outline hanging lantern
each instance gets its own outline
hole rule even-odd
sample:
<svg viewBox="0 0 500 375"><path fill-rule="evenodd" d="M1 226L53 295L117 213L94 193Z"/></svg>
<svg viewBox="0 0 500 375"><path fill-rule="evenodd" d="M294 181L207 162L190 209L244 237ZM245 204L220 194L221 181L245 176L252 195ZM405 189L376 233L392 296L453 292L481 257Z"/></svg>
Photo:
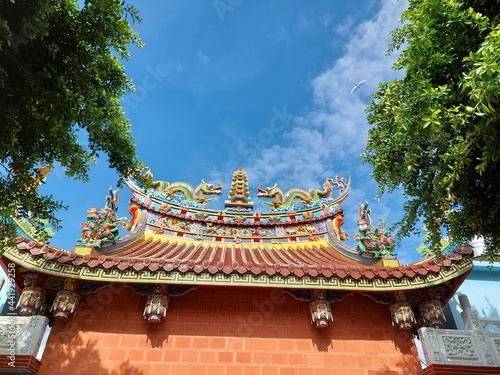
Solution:
<svg viewBox="0 0 500 375"><path fill-rule="evenodd" d="M20 315L25 316L31 316L40 314L40 309L45 302L46 294L45 290L42 288L34 286L36 282L38 274L36 273L29 273L24 276L24 287L21 294L17 307L20 307Z"/></svg>
<svg viewBox="0 0 500 375"><path fill-rule="evenodd" d="M76 293L76 280L66 279L63 290L59 291L56 296L51 308L54 318L59 318L68 319L72 315L76 313L81 296Z"/></svg>
<svg viewBox="0 0 500 375"><path fill-rule="evenodd" d="M314 291L314 300L311 302L309 304L310 311L312 324L316 324L316 328L327 328L333 320L333 315L331 309L330 302L326 300L326 293L323 291Z"/></svg>
<svg viewBox="0 0 500 375"><path fill-rule="evenodd" d="M152 293L148 296L143 314L144 318L150 323L160 323L166 315L168 308L169 299L166 294L166 287L159 286L155 286Z"/></svg>
<svg viewBox="0 0 500 375"><path fill-rule="evenodd" d="M446 321L446 319L442 309L441 302L437 299L433 299L428 301L424 301L420 303L419 308L420 314L424 322L424 325L435 328L441 326L443 322L443 320Z"/></svg>
<svg viewBox="0 0 500 375"><path fill-rule="evenodd" d="M404 330L410 330L416 322L415 316L412 310L410 305L406 302L406 298L402 292L399 292L395 294L396 303L389 307L391 315L393 321L393 325L397 325L399 329Z"/></svg>

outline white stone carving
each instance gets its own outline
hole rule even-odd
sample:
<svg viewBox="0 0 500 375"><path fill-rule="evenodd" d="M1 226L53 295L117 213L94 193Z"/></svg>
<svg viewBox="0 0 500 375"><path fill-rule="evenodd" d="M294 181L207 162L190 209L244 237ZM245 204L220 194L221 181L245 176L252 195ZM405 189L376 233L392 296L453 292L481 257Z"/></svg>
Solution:
<svg viewBox="0 0 500 375"><path fill-rule="evenodd" d="M461 337L445 336L443 334L442 339L446 353L449 358L456 358L475 359L478 357L472 341L472 337L460 336Z"/></svg>
<svg viewBox="0 0 500 375"><path fill-rule="evenodd" d="M500 367L500 333L490 333L484 332L484 327L488 324L499 324L500 320L492 319L481 319L475 310L472 309L466 295L460 295L459 299L463 309L462 316L468 330L454 330L436 329L425 327L419 329L419 335L427 364L440 364L474 366L479 366Z"/></svg>
<svg viewBox="0 0 500 375"><path fill-rule="evenodd" d="M5 356L13 355L12 351L17 355L27 355L36 356L45 332L49 320L43 316L33 316L29 317L17 316L2 316L0 319L0 355Z"/></svg>

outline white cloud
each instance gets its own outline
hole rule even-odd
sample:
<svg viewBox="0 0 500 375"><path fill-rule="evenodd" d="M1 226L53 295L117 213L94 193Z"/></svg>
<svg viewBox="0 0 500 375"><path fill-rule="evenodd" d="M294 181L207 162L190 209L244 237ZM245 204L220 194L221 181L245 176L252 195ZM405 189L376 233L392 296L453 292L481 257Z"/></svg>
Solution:
<svg viewBox="0 0 500 375"><path fill-rule="evenodd" d="M197 53L197 56L199 60L203 62L207 62L209 59L203 52L199 50Z"/></svg>
<svg viewBox="0 0 500 375"><path fill-rule="evenodd" d="M359 156L364 150L368 126L364 109L368 103L368 94L376 90L377 82L390 79L396 74L391 70L392 61L384 56L390 39L389 31L399 26L398 19L406 5L404 1L386 0L377 14L371 19L353 27L346 42L343 56L332 62L331 67L313 79L311 83L313 95L314 107L301 116L295 118L293 127L284 137L287 142L283 145L275 145L262 151L261 156L254 164L246 169L252 175L266 175L272 181L284 181L288 184L300 187L311 187L319 183L318 178L335 169L335 162L340 160L344 161L350 160L352 170L359 167ZM350 91L354 83L366 78L366 84L352 95Z"/></svg>
<svg viewBox="0 0 500 375"><path fill-rule="evenodd" d="M373 18L354 27L347 34L351 37L344 44L344 54L333 62L329 68L311 80L314 105L300 116L294 116L293 125L283 137L285 142L260 151L258 159L252 161L252 165L244 167L252 181L261 181L264 175L269 186L277 182L283 191L295 187L305 189L320 187L324 178L339 175L344 177L353 176L353 183L348 205L344 205L346 212L345 230L352 234L356 231L356 223L358 212L357 202L369 202L375 225L380 218L387 218L388 226L400 219L403 200L402 194L396 194L376 202L377 184L370 176L370 166L360 164L360 155L365 149L369 127L364 110L369 105L369 95L377 89L377 83L400 77L401 73L395 72L391 69L394 60L386 57L387 46L390 41L389 31L399 27L399 17L407 5L404 1L384 0L379 11ZM415 251L420 242L419 238L412 238L404 241L397 254L402 264L415 261L418 256ZM354 84L363 79L368 81L352 95L350 91Z"/></svg>

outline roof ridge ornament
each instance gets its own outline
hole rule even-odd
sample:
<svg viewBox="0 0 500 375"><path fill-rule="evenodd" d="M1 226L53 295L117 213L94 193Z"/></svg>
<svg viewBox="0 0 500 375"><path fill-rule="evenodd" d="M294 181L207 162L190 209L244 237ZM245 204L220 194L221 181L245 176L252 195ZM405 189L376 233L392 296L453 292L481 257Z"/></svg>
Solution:
<svg viewBox="0 0 500 375"><path fill-rule="evenodd" d="M233 174L232 180L229 193L228 198L225 202L225 211L248 212L252 212L253 210L254 204L251 199L248 186L247 175L240 166Z"/></svg>
<svg viewBox="0 0 500 375"><path fill-rule="evenodd" d="M394 238L389 234L385 228L386 224L386 219L380 219L378 226L373 226L370 214L372 212L368 207L368 202L358 204L359 208L360 220L357 221L358 229L353 238L358 242L356 249L361 256L368 258L380 258L395 257L394 249L395 247Z"/></svg>
<svg viewBox="0 0 500 375"><path fill-rule="evenodd" d="M146 172L152 181L152 189L148 192L151 192L153 196L156 196L172 203L176 203L196 208L205 208L206 204L211 201L217 200L221 194L222 186L220 183L216 185L210 183L206 183L202 178L200 183L194 188L189 183L183 182L175 182L171 183L167 181L158 180L154 181L154 177L152 172L149 170ZM207 198L208 195L217 195L217 197ZM181 197L184 199L179 199Z"/></svg>
<svg viewBox="0 0 500 375"><path fill-rule="evenodd" d="M81 225L82 231L78 242L84 245L88 245L93 247L99 249L106 243L113 242L120 237L119 228L123 224L125 228L130 222L124 217L121 218L117 217L118 190L114 190L110 187L108 196L106 196L106 201L104 209L92 208L87 211L87 221Z"/></svg>
<svg viewBox="0 0 500 375"><path fill-rule="evenodd" d="M312 206L319 205L332 202L333 196L333 190L339 190L339 196L336 200L341 200L347 196L350 190L350 180L336 176L335 179L331 178L327 178L323 184L323 189L321 190L312 188L307 191L302 189L294 188L289 190L285 193L283 193L276 182L273 187L258 187L258 197L263 198L270 198L274 199L270 202L261 200L262 203L270 206L272 211L287 210L297 210L302 209L296 204L296 200L299 200L304 208L309 208Z"/></svg>

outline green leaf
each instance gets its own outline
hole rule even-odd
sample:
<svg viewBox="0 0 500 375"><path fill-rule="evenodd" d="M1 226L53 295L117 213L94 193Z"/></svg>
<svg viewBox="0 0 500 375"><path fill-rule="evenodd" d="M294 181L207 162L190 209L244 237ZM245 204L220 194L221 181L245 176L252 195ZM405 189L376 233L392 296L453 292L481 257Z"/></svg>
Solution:
<svg viewBox="0 0 500 375"><path fill-rule="evenodd" d="M421 220L429 229L429 253L440 255L440 233L446 232L457 241L466 241L477 235L487 239L489 257L499 253L500 245L500 180L497 175L500 167L500 118L497 114L500 108L500 53L500 3L475 0L465 2L457 1L426 0L422 1L410 1L402 17L403 27L392 32L392 41L389 47L390 53L400 49L394 69L405 71L402 79L379 83L379 90L372 95L373 99L366 111L371 125L363 161L372 164L372 174L379 185L379 192L391 191L397 187L403 189L406 199L403 216L398 225L397 238L409 235Z"/></svg>

